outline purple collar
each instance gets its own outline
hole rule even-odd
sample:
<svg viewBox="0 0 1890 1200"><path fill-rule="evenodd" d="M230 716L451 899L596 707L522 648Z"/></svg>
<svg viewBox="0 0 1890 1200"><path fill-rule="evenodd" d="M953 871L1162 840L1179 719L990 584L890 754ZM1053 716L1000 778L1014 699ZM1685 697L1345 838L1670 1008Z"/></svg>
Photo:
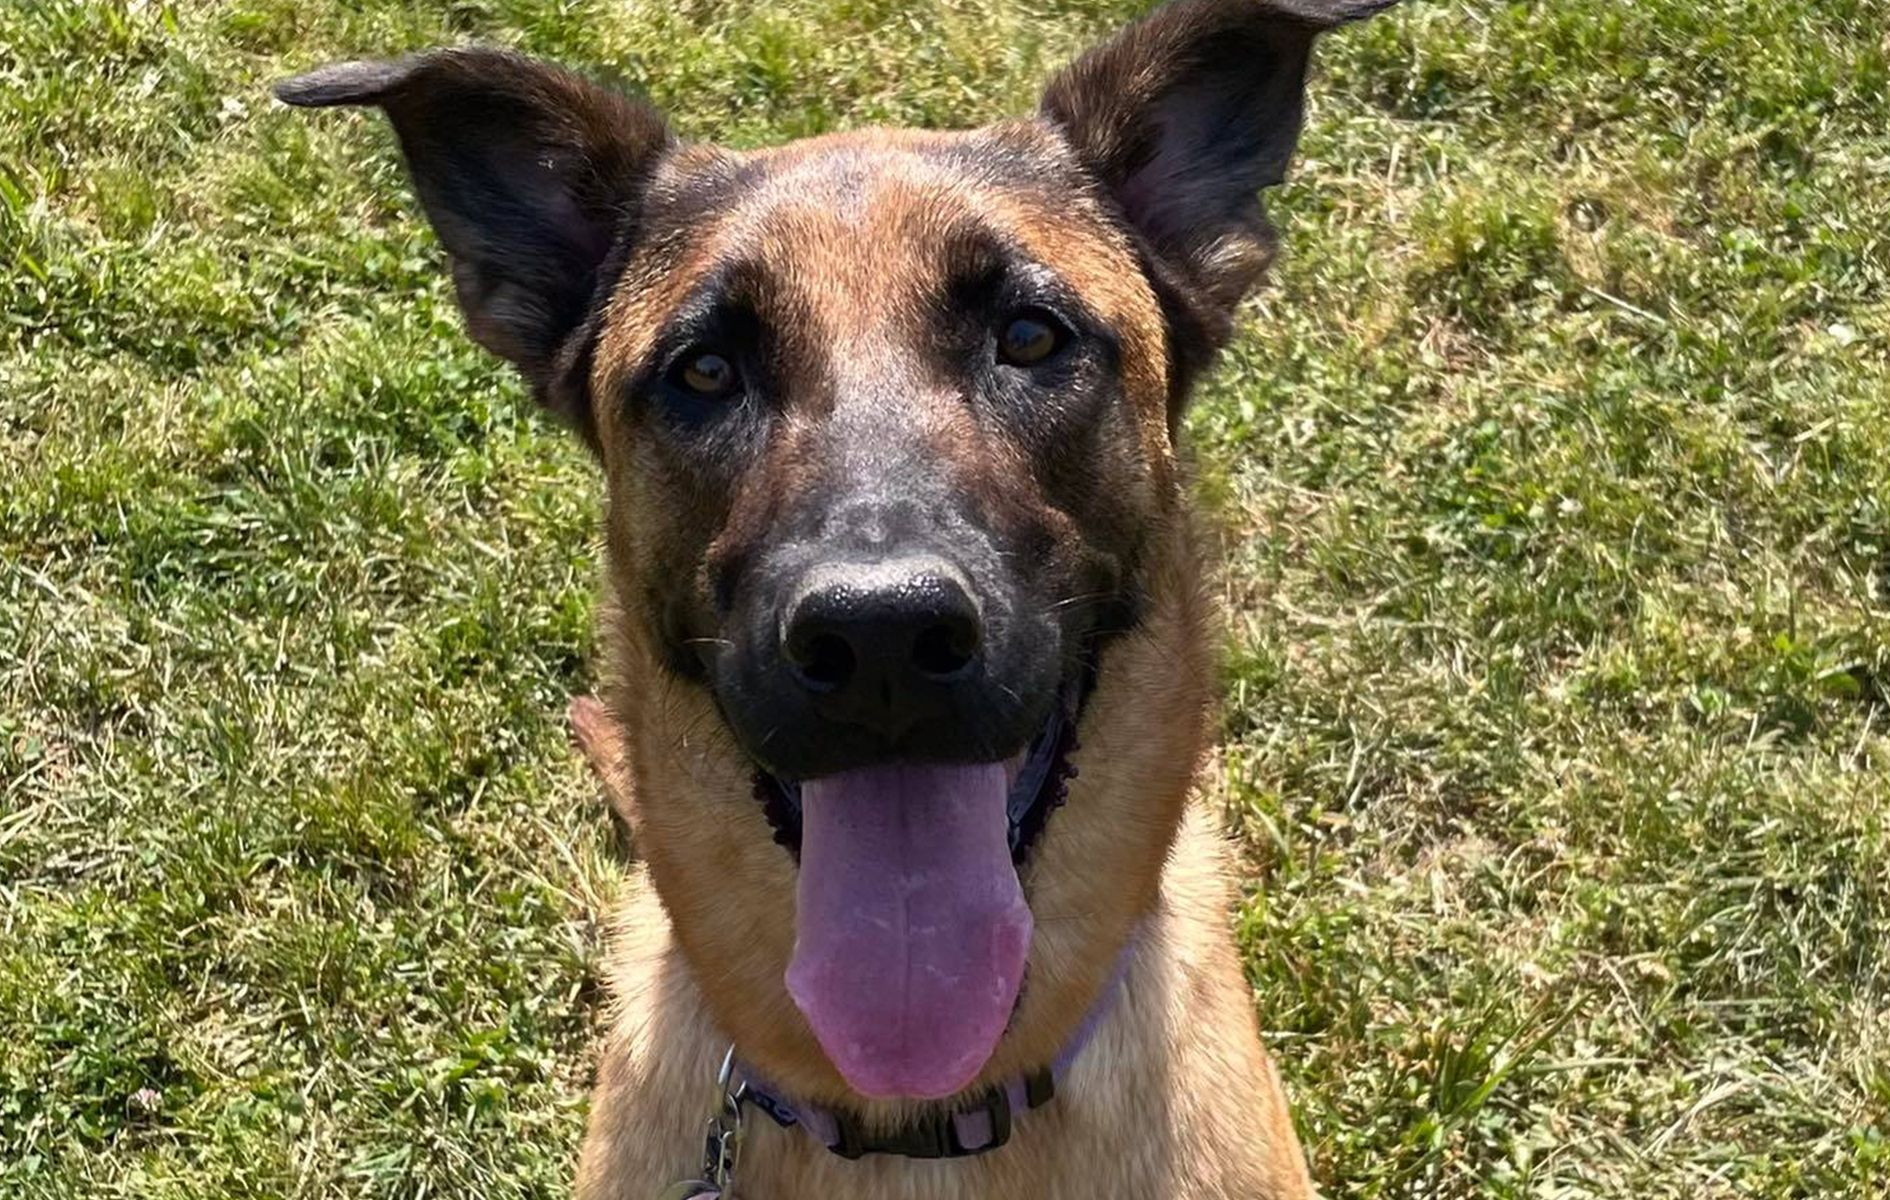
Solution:
<svg viewBox="0 0 1890 1200"><path fill-rule="evenodd" d="M849 1160L875 1154L927 1159L967 1157L997 1149L1010 1139L1013 1115L1049 1104L1070 1069L1114 1006L1138 938L1132 935L1118 956L1112 976L1084 1018L1053 1061L1045 1067L994 1085L978 1097L934 1110L910 1124L886 1133L870 1132L854 1115L813 1105L793 1103L745 1064L737 1064L739 1086L734 1099L754 1105L783 1127L798 1125L833 1153Z"/></svg>

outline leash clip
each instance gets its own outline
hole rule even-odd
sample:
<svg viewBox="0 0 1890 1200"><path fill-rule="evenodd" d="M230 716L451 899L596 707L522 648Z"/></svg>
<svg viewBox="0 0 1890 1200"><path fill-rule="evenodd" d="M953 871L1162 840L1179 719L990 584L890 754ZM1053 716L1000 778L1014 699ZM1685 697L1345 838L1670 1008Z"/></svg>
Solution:
<svg viewBox="0 0 1890 1200"><path fill-rule="evenodd" d="M661 1193L659 1200L735 1200L734 1183L743 1132L742 1108L747 1092L746 1085L734 1083L734 1047L732 1043L725 1055L717 1076L717 1109L706 1122L701 1177L673 1184Z"/></svg>
<svg viewBox="0 0 1890 1200"><path fill-rule="evenodd" d="M734 1081L734 1046L731 1042L717 1074L718 1110L707 1122L704 1151L704 1177L718 1188L723 1200L734 1200L733 1188L743 1133L743 1104L746 1087Z"/></svg>

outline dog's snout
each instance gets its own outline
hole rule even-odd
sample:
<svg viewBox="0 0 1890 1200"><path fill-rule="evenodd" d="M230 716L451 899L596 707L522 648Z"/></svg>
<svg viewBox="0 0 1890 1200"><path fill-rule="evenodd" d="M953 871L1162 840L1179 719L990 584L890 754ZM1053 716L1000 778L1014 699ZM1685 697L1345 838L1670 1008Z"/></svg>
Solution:
<svg viewBox="0 0 1890 1200"><path fill-rule="evenodd" d="M963 575L942 560L926 558L855 564L826 564L809 573L787 605L781 629L782 659L797 683L814 697L817 706L840 719L893 735L937 705L940 691L973 673L985 640L980 608Z"/></svg>
<svg viewBox="0 0 1890 1200"><path fill-rule="evenodd" d="M826 526L817 541L788 541L754 563L736 590L727 632L714 657L718 698L750 752L765 770L796 782L889 763L989 763L1019 752L1041 728L1057 696L1065 659L1062 632L1016 572L975 530L964 527L909 529L877 547Z"/></svg>

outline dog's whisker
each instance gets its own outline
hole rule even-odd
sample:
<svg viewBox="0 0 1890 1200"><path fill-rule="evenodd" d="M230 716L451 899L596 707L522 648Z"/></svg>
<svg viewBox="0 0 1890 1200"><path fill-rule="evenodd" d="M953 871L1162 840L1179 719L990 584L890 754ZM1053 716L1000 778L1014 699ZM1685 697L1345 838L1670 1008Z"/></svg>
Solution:
<svg viewBox="0 0 1890 1200"><path fill-rule="evenodd" d="M1094 920L1099 914L1094 912L1074 913L1040 913L1033 910L1032 915L1033 922L1038 925Z"/></svg>
<svg viewBox="0 0 1890 1200"><path fill-rule="evenodd" d="M1098 604L1111 598L1113 593L1105 592L1094 592L1069 597L1053 602L1042 610L1043 615L1053 615L1067 610L1080 608L1086 605Z"/></svg>

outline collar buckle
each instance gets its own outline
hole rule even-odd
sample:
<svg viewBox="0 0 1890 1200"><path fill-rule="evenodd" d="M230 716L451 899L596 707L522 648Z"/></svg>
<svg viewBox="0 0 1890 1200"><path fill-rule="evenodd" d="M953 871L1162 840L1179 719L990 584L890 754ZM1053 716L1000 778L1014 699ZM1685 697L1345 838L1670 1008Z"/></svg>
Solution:
<svg viewBox="0 0 1890 1200"><path fill-rule="evenodd" d="M987 1090L981 1100L928 1114L925 1118L884 1134L868 1132L852 1115L837 1111L833 1115L836 1138L830 1149L839 1156L853 1161L869 1154L883 1154L922 1159L960 1158L980 1155L1005 1145L1011 1136L1011 1103L1005 1088L995 1086ZM988 1118L989 1137L975 1144L966 1145L960 1119L981 1114Z"/></svg>

